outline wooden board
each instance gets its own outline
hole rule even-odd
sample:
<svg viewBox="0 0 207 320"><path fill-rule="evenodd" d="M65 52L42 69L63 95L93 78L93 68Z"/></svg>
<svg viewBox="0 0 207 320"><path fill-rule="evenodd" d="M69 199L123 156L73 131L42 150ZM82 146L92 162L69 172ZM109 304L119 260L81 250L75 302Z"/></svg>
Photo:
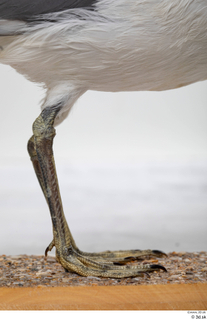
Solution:
<svg viewBox="0 0 207 320"><path fill-rule="evenodd" d="M81 287L58 287L24 288L0 288L0 310L207 310L207 284L196 283L198 284L183 284L161 285L122 286L111 286Z"/></svg>

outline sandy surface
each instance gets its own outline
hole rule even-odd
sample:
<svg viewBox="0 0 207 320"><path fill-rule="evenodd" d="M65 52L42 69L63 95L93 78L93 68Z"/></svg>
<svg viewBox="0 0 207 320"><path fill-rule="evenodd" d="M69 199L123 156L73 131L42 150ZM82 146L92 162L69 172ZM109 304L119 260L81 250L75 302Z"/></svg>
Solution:
<svg viewBox="0 0 207 320"><path fill-rule="evenodd" d="M59 286L63 287L74 286L130 286L150 285L154 284L158 285L163 284L184 284L207 283L207 252L197 252L193 253L183 252L173 252L168 254L168 257L156 259L155 258L147 259L138 262L136 261L131 264L146 264L144 263L164 265L168 272L158 271L133 278L117 279L90 277L82 277L74 273L66 272L60 264L56 262L55 257L48 257L46 261L43 256L30 256L26 255L16 256L0 256L0 287L35 287L39 286L48 287L55 287Z"/></svg>

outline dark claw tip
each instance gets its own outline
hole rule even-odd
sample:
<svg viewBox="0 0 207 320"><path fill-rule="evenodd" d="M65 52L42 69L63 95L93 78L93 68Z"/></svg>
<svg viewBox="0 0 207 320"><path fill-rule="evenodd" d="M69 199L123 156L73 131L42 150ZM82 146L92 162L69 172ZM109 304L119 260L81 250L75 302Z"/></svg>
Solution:
<svg viewBox="0 0 207 320"><path fill-rule="evenodd" d="M150 268L154 269L152 270L157 270L155 269L160 270L164 270L162 271L167 272L166 268L161 265L160 265L152 264L154 265L150 265Z"/></svg>
<svg viewBox="0 0 207 320"><path fill-rule="evenodd" d="M49 250L48 246L45 251L45 257L47 257L47 254Z"/></svg>
<svg viewBox="0 0 207 320"><path fill-rule="evenodd" d="M168 257L166 256L168 255L163 252L159 250L152 250L152 252L156 255L165 256Z"/></svg>
<svg viewBox="0 0 207 320"><path fill-rule="evenodd" d="M129 257L125 257L124 260L128 261L132 261L136 260L136 258L132 256L127 256Z"/></svg>

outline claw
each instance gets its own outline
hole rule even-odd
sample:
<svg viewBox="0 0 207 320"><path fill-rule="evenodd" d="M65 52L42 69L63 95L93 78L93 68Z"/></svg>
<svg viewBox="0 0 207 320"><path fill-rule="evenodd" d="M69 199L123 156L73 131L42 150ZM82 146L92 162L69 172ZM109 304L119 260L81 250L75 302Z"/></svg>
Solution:
<svg viewBox="0 0 207 320"><path fill-rule="evenodd" d="M154 264L149 266L151 267L149 268L154 269L151 271L158 270L164 270L162 271L167 272L167 269L161 265L158 265Z"/></svg>
<svg viewBox="0 0 207 320"><path fill-rule="evenodd" d="M152 250L152 253L158 256L163 256L168 257L168 255L163 252L159 250Z"/></svg>
<svg viewBox="0 0 207 320"><path fill-rule="evenodd" d="M49 249L49 245L45 250L45 258L46 260L47 256Z"/></svg>
<svg viewBox="0 0 207 320"><path fill-rule="evenodd" d="M132 256L128 256L130 257L126 257L123 259L127 262L128 261L133 261L137 260L137 258Z"/></svg>
<svg viewBox="0 0 207 320"><path fill-rule="evenodd" d="M117 262L113 262L113 265L117 266L121 266L125 263Z"/></svg>
<svg viewBox="0 0 207 320"><path fill-rule="evenodd" d="M54 242L54 240L51 241L51 242L47 247L45 251L45 259L46 259L48 252L52 250L55 245Z"/></svg>

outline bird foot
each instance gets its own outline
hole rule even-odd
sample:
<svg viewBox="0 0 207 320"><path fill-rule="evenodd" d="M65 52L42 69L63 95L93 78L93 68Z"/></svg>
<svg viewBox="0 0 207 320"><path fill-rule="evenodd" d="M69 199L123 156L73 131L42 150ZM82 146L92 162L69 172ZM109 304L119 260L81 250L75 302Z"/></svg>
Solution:
<svg viewBox="0 0 207 320"><path fill-rule="evenodd" d="M82 252L78 249L74 249L71 245L69 248L63 248L60 250L56 250L56 257L58 261L64 268L66 270L74 272L82 276L90 276L110 278L120 278L144 276L150 272L163 270L164 272L168 272L162 265L156 264L150 264L130 265L126 263L133 261L138 260L142 257L142 259L148 257L158 257L167 256L163 252L156 250L148 250L142 251L138 250L124 251L109 251L98 253L86 253ZM54 245L54 241L52 241L45 251L46 256L48 251L50 251Z"/></svg>

